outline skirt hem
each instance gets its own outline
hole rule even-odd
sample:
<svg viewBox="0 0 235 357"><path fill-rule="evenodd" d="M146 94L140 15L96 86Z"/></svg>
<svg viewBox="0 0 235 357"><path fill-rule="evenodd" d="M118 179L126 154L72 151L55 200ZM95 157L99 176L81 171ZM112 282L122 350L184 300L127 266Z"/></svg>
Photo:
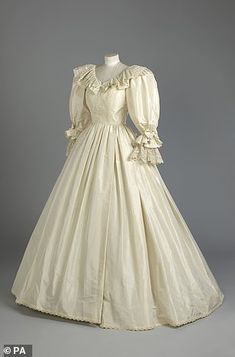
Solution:
<svg viewBox="0 0 235 357"><path fill-rule="evenodd" d="M28 308L47 314L70 320L85 322L92 324L94 324L101 328L108 329L113 329L123 331L123 330L134 331L141 331L150 330L160 326L166 326L176 328L193 322L200 319L204 318L208 316L215 310L220 306L222 305L223 301L223 296L219 303L214 306L209 312L200 316L196 316L193 318L189 320L183 321L176 324L172 323L157 323L148 327L123 327L123 328L111 325L101 323L101 321L96 320L92 320L88 318L82 318L69 316L62 313L54 312L47 310L43 308L39 308L36 306L32 304L25 302L22 300L18 300L17 296L11 290L11 292L15 297L16 298L15 303L19 305L22 305Z"/></svg>

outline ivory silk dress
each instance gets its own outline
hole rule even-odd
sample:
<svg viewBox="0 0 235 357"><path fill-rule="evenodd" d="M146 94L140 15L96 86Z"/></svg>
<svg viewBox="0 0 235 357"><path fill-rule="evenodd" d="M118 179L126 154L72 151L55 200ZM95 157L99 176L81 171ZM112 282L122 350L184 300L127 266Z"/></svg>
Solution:
<svg viewBox="0 0 235 357"><path fill-rule="evenodd" d="M103 328L111 328L125 330L147 330L161 325L178 326L191 322L208 315L222 303L224 297L197 244L177 207L158 170L157 166L163 162L159 149L162 145L157 129L160 113L160 101L156 77L149 68L139 65L128 66L118 75L104 82L100 81L96 75L96 64L83 64L73 69L73 79L69 102L71 126L65 133L68 140L65 163L57 179L29 240L11 290L16 298L15 302L39 311L69 319L94 323ZM128 112L138 132L133 131L126 123Z"/></svg>

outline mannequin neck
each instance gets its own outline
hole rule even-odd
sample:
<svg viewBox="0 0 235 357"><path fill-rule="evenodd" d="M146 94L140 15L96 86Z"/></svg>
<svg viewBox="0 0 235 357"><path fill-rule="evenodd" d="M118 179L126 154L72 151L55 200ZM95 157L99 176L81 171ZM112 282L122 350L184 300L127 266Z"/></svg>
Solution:
<svg viewBox="0 0 235 357"><path fill-rule="evenodd" d="M104 57L104 64L100 65L96 65L95 72L97 78L101 81L106 81L114 77L123 71L128 66L124 64L120 61L119 56L117 53L112 53L110 54L106 54Z"/></svg>
<svg viewBox="0 0 235 357"><path fill-rule="evenodd" d="M106 65L113 66L118 64L119 62L120 64L119 54L112 53L110 54L106 54L104 57L105 66Z"/></svg>

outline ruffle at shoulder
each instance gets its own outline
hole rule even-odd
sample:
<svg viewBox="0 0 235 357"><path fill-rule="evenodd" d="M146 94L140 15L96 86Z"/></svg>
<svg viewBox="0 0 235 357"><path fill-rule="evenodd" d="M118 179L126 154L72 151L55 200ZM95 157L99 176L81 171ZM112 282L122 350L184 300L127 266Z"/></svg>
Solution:
<svg viewBox="0 0 235 357"><path fill-rule="evenodd" d="M124 89L129 87L130 83L130 79L136 78L140 76L147 75L153 75L153 72L148 68L144 66L138 65L133 65L129 66L116 76L108 80L103 82L99 80L96 76L95 69L96 66L93 64L85 64L75 67L73 70L75 83L88 88L95 93L99 91L105 91L109 88L113 88L114 87L118 89Z"/></svg>

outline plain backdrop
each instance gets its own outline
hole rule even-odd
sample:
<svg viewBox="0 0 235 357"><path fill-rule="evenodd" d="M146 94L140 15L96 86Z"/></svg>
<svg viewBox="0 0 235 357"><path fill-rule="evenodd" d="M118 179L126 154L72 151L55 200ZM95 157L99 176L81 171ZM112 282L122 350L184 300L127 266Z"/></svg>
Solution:
<svg viewBox="0 0 235 357"><path fill-rule="evenodd" d="M0 9L1 65L0 69L1 135L1 261L5 278L2 291L4 296L2 306L7 309L2 327L4 339L1 343L18 342L17 336L27 343L34 341L39 356L45 355L43 349L43 337L38 331L39 326L45 333L44 324L49 330L45 337L47 347L57 340L57 353L47 355L64 355L65 349L71 355L77 351L76 338L79 331L91 341L91 328L79 327L55 319L52 331L46 324L48 320L28 311L24 314L14 306L9 290L31 233L66 159L65 154L67 140L63 132L70 127L68 103L74 67L87 63L99 64L104 62L104 54L112 52L118 53L122 63L144 65L153 71L158 82L161 104L161 113L158 130L163 143L161 151L164 163L158 168L198 244L205 255L225 295L229 299L233 282L231 266L235 255L234 225L235 191L234 187L235 177L234 145L235 141L235 88L234 59L235 1L201 0L136 0L102 1L54 0L1 1ZM213 324L206 325L207 329L200 336L200 328L188 338L182 334L182 341L187 340L185 345L174 335L174 331L149 332L145 335L150 341L135 350L130 349L128 355L139 355L140 351L162 357L170 355L171 348L175 356L186 356L198 352L196 346L201 346L200 356L210 356L209 351L213 351L213 356L234 356L234 350L220 350L221 346L231 346L227 340L229 333L226 329L227 322L231 323L230 300L225 321L222 308L218 314L225 323L225 327L213 330ZM126 344L138 346L138 334L131 334L131 341L124 332L125 338L107 352L105 342L100 350L95 342L93 346L96 351L108 356L118 354L118 345L123 357ZM67 346L53 335L57 328L65 332L68 327L72 339ZM80 354L85 357L88 346L90 356L92 345L80 342ZM216 344L215 332L225 338L212 349L211 341ZM13 330L18 321L25 329ZM27 331L29 321L34 327ZM112 336L106 330L104 336ZM162 339L157 340L156 332ZM192 331L189 327L182 331ZM134 126L129 119L129 125Z"/></svg>

